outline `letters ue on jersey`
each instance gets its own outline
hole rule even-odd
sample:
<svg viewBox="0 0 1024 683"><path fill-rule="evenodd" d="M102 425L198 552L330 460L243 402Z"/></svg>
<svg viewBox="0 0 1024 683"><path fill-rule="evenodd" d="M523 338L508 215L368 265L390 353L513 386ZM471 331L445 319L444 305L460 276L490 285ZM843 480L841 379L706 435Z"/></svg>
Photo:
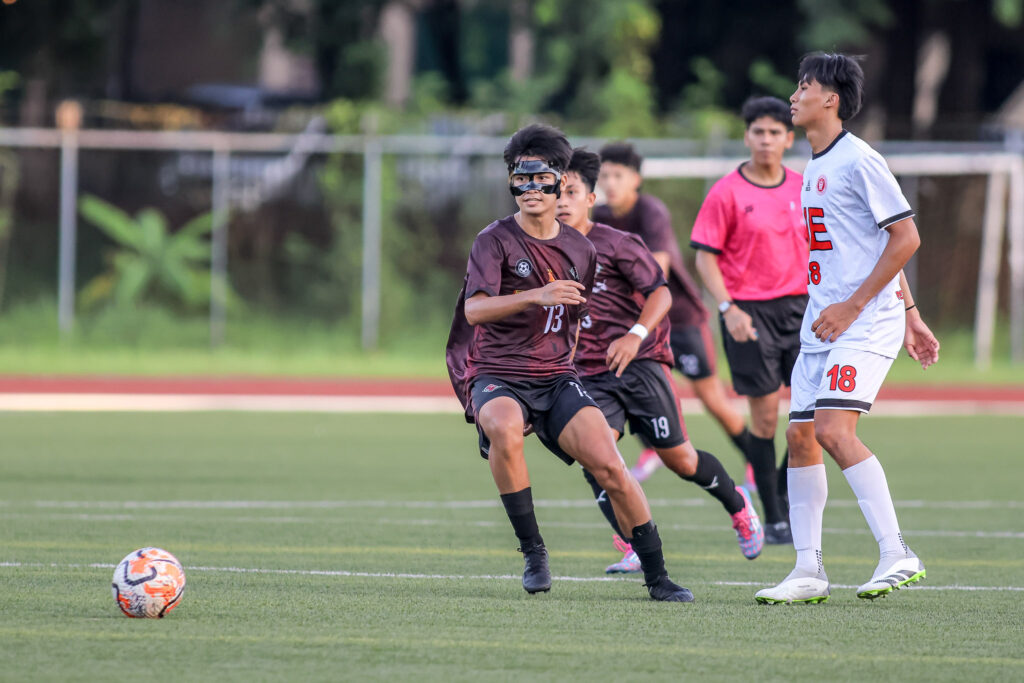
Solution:
<svg viewBox="0 0 1024 683"><path fill-rule="evenodd" d="M588 315L587 305L532 306L498 321L470 326L464 317L464 301L481 291L492 296L503 296L541 287L556 280L574 280L584 285L583 296L589 300L594 280L596 256L594 245L578 231L560 222L560 234L549 240L536 239L521 229L513 217L509 216L493 223L479 233L471 249L464 286L459 296L446 351L449 374L456 394L466 409L467 420L472 421L473 412L470 403L470 386L473 378L481 374L499 377L526 378L541 378L575 373L572 359L581 320Z"/></svg>
<svg viewBox="0 0 1024 683"><path fill-rule="evenodd" d="M809 242L808 283L809 301L801 328L801 352L811 353L827 351L833 348L855 348L895 359L902 344L905 328L905 311L897 275L870 301L847 331L831 344L815 338L810 326L828 305L846 300L863 282L874 268L888 242L889 234L884 228L914 215L896 180L879 154L853 134L844 131L829 147L813 156L805 169L801 191L801 204Z"/></svg>

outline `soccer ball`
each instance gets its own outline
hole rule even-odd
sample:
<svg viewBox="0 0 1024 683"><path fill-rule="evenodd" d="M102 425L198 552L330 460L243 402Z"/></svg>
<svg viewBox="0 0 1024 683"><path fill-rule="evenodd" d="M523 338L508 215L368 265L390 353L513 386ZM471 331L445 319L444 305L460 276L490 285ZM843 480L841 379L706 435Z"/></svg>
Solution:
<svg viewBox="0 0 1024 683"><path fill-rule="evenodd" d="M112 590L115 603L126 616L134 618L162 618L179 604L186 584L185 574L182 565L172 554L160 548L146 547L130 553L117 566L113 574Z"/></svg>

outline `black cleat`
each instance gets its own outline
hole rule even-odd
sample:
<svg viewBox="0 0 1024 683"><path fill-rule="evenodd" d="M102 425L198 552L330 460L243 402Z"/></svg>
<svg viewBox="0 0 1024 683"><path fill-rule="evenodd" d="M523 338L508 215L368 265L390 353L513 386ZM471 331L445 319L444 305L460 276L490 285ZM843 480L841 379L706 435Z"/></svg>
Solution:
<svg viewBox="0 0 1024 683"><path fill-rule="evenodd" d="M543 543L532 545L517 549L524 554L525 564L522 583L525 590L531 594L550 591L551 585L551 575L548 563L548 553Z"/></svg>
<svg viewBox="0 0 1024 683"><path fill-rule="evenodd" d="M673 602L694 602L694 597L691 591L674 583L666 574L651 584L646 584L650 595L651 599L658 601Z"/></svg>
<svg viewBox="0 0 1024 683"><path fill-rule="evenodd" d="M764 540L765 544L776 545L793 545L793 540L789 522L783 521L774 523L768 523L764 524Z"/></svg>

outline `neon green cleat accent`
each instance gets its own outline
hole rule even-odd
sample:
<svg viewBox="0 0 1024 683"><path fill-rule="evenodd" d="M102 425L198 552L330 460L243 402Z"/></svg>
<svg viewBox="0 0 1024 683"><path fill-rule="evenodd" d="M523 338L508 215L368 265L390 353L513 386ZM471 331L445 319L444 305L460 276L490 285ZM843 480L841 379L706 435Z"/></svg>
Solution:
<svg viewBox="0 0 1024 683"><path fill-rule="evenodd" d="M860 598L870 600L885 596L901 588L926 578L926 571L924 565L912 552L909 556L896 561L883 571L879 572L870 581L859 588L856 595Z"/></svg>

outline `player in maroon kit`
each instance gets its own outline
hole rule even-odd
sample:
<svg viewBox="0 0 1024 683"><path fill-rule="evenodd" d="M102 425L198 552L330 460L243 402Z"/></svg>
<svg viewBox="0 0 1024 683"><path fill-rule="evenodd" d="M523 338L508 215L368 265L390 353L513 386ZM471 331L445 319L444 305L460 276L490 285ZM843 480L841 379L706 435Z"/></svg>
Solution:
<svg viewBox="0 0 1024 683"><path fill-rule="evenodd" d="M750 434L742 415L732 406L715 371L715 355L712 337L707 321L708 313L701 300L699 291L685 267L667 207L659 199L640 191L642 158L629 143L611 143L600 150L602 164L598 182L608 203L594 208L593 220L621 230L639 235L660 265L666 277L674 301L668 315L671 328L670 340L676 367L691 383L697 396L747 459ZM641 482L661 463L652 451L645 450L633 471Z"/></svg>
<svg viewBox="0 0 1024 683"><path fill-rule="evenodd" d="M478 431L481 455L486 459L525 559L523 586L530 594L551 589L548 555L535 518L530 481L523 453L524 433L531 428L547 448L568 463L578 462L591 472L610 498L620 529L630 530L632 547L639 557L650 597L660 601L691 602L693 593L671 581L664 566L663 546L643 491L626 468L603 415L582 385L572 363L580 324L586 313L586 297L593 286L596 261L595 248L583 235L555 219L556 202L565 182L563 176L571 157L571 146L559 130L536 124L517 131L504 150L511 190L520 211L488 226L476 237L470 254L464 288L457 305L446 354L453 387Z"/></svg>
<svg viewBox="0 0 1024 683"><path fill-rule="evenodd" d="M588 219L596 197L594 190L601 164L599 155L579 149L573 152L557 207L557 218L578 230L593 243L597 251L596 279L589 300L589 314L583 321L574 363L586 390L603 411L617 441L624 433L627 420L633 433L642 435L666 465L682 479L696 483L721 502L730 515L743 555L752 560L760 554L764 542L763 529L747 493L733 482L718 459L708 452L697 450L688 439L669 370L673 361L669 340L669 324L666 316L672 301L662 269L638 236L620 231ZM616 533L616 545L624 554L623 560L605 569L608 573L640 571L637 555L624 542L603 488L587 470L583 470L603 512Z"/></svg>

